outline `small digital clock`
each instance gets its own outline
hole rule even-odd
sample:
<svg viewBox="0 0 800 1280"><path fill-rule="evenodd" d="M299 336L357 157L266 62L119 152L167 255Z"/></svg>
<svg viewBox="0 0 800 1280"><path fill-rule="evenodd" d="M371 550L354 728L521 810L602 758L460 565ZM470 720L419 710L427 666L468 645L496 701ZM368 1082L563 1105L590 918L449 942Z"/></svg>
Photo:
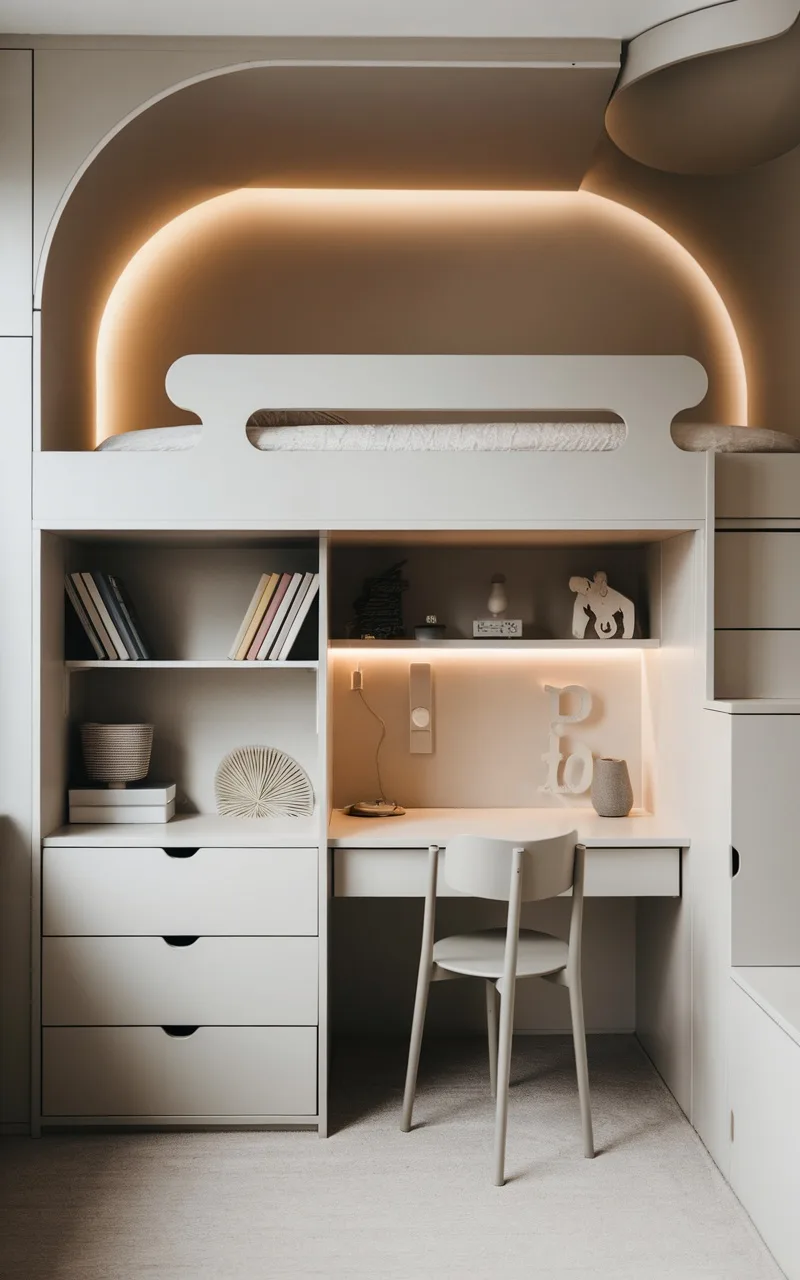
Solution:
<svg viewBox="0 0 800 1280"><path fill-rule="evenodd" d="M500 639L506 638L511 639L521 639L523 634L523 625L521 619L488 618L473 620L473 638Z"/></svg>

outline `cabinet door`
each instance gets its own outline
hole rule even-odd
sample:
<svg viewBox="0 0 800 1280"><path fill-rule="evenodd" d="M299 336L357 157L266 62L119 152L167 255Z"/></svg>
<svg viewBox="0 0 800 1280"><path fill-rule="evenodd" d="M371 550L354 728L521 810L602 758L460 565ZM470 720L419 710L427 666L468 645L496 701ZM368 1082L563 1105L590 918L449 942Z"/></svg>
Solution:
<svg viewBox="0 0 800 1280"><path fill-rule="evenodd" d="M732 884L732 963L736 966L783 966L800 964L800 928L798 924L798 904L800 900L800 808L798 786L798 759L800 755L800 716L734 716L732 764L732 842L739 855L739 869Z"/></svg>
<svg viewBox="0 0 800 1280"><path fill-rule="evenodd" d="M800 1047L738 986L731 981L730 1061L729 1084L733 1126L731 1185L789 1280L800 1280L800 1160Z"/></svg>

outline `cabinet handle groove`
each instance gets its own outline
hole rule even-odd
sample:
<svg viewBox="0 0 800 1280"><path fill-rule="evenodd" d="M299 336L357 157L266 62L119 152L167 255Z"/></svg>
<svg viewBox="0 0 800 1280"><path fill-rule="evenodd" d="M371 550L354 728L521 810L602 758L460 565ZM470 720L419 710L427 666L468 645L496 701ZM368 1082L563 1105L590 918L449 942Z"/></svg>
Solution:
<svg viewBox="0 0 800 1280"><path fill-rule="evenodd" d="M163 849L167 856L173 858L189 858L195 855L199 850L195 847L170 847Z"/></svg>
<svg viewBox="0 0 800 1280"><path fill-rule="evenodd" d="M198 935L164 935L163 939L168 946L175 947L187 947L192 945L198 941Z"/></svg>
<svg viewBox="0 0 800 1280"><path fill-rule="evenodd" d="M740 869L741 861L738 850L733 846L731 846L731 877L733 878L738 875Z"/></svg>
<svg viewBox="0 0 800 1280"><path fill-rule="evenodd" d="M187 1038L193 1035L198 1029L198 1025L166 1025L161 1028L167 1035L173 1038Z"/></svg>

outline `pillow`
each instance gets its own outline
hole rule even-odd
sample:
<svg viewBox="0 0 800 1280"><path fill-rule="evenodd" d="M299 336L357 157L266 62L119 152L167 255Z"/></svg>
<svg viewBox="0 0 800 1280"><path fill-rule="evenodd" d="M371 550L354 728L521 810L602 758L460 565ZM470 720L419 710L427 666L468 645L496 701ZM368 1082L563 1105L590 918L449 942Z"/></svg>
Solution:
<svg viewBox="0 0 800 1280"><path fill-rule="evenodd" d="M673 442L680 448L688 451L709 451L719 453L783 453L800 452L800 439L794 436L764 428L737 425L676 423L672 427Z"/></svg>

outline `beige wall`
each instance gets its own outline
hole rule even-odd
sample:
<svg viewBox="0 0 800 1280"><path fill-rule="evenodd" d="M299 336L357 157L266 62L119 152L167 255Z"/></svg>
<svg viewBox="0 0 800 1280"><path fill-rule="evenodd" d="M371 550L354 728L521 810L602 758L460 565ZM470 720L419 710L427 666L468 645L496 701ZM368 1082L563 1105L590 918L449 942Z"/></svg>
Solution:
<svg viewBox="0 0 800 1280"><path fill-rule="evenodd" d="M583 186L621 202L658 222L692 253L709 274L725 300L743 348L749 383L749 421L800 436L800 233L800 147L774 161L743 172L721 177L682 177L651 170L626 158L606 139Z"/></svg>
<svg viewBox="0 0 800 1280"><path fill-rule="evenodd" d="M186 420L167 400L163 380L172 361L189 352L414 352L694 354L709 369L712 392L698 414L725 418L733 412L723 371L725 359L710 307L662 243L654 243L646 229L620 223L609 203L584 194L419 198L362 195L353 199L289 200L250 190L224 198L165 231L126 275L114 297L115 318L108 341L103 340L103 435Z"/></svg>
<svg viewBox="0 0 800 1280"><path fill-rule="evenodd" d="M134 287L109 360L112 431L186 421L165 398L162 379L171 360L190 351L365 351L691 354L708 366L711 394L693 416L732 419L726 354L707 302L664 239L579 194L524 192L526 187L569 185L573 171L560 172L526 144L531 122L524 74L511 71L474 81L474 95L445 94L441 73L414 72L407 84L360 70L345 93L332 70L296 70L279 76L247 72L184 89L137 118L106 147L78 184L56 229L44 282L42 308L42 414L44 447L83 448L94 444L96 341L107 298L127 263L163 226L203 202L246 187L252 199L221 206L224 218L208 218ZM363 205L267 208L254 193L258 187L454 189L486 190L485 201L381 205L363 193ZM625 204L646 172L628 162L625 174L604 161L592 173L593 186ZM515 190L518 203L495 200L490 188Z"/></svg>

